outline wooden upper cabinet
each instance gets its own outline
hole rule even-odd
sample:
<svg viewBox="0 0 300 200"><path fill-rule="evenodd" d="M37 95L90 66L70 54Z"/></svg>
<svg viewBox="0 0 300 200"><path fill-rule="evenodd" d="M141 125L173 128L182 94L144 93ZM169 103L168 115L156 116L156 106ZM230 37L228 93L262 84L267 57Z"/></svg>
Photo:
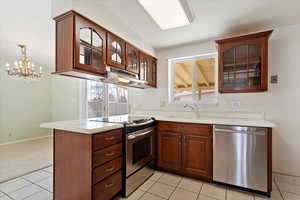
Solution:
<svg viewBox="0 0 300 200"><path fill-rule="evenodd" d="M139 55L140 71L139 76L140 74L140 80L142 80L147 81L149 86L154 87L158 86L157 85L157 59L149 55L142 52L140 52Z"/></svg>
<svg viewBox="0 0 300 200"><path fill-rule="evenodd" d="M77 15L75 18L76 35L75 58L75 62L77 63L77 67L80 69L98 73L102 73L102 74L106 72L105 63L106 65L106 31L97 25L94 24L88 20Z"/></svg>
<svg viewBox="0 0 300 200"><path fill-rule="evenodd" d="M139 60L140 70L139 74L140 80L147 81L148 81L149 77L148 75L149 71L150 61L151 61L149 56L146 54L140 51L139 54Z"/></svg>
<svg viewBox="0 0 300 200"><path fill-rule="evenodd" d="M182 137L180 133L168 132L159 132L158 137L158 164L160 167L174 169L180 169L181 167L181 139Z"/></svg>
<svg viewBox="0 0 300 200"><path fill-rule="evenodd" d="M125 61L126 57L125 46L125 41L120 38L117 36L109 32L108 31L107 38L107 63L109 66L125 70L126 66L126 62Z"/></svg>
<svg viewBox="0 0 300 200"><path fill-rule="evenodd" d="M268 40L270 36L273 31L264 32L248 35L231 38L222 40L217 40L219 56L219 93L233 93L256 92L260 92L267 91L268 87Z"/></svg>
<svg viewBox="0 0 300 200"><path fill-rule="evenodd" d="M70 11L66 13L55 18L56 24L56 70L55 74L59 74L69 76L88 79L97 80L103 78L106 74L106 30L102 28L93 22L73 11Z"/></svg>
<svg viewBox="0 0 300 200"><path fill-rule="evenodd" d="M133 72L131 73L139 74L139 50L131 45L127 43L126 44L126 71Z"/></svg>
<svg viewBox="0 0 300 200"><path fill-rule="evenodd" d="M150 60L150 64L148 76L149 76L148 81L149 81L149 85L153 87L157 87L157 59L153 57L151 57Z"/></svg>
<svg viewBox="0 0 300 200"><path fill-rule="evenodd" d="M70 11L54 18L56 25L56 69L54 74L57 74L74 77L92 80L104 80L107 76L106 65L139 75L140 79L147 81L149 86L156 87L156 59L142 52L119 37L103 28L87 18L74 11ZM142 70L140 70L140 65L142 65Z"/></svg>
<svg viewBox="0 0 300 200"><path fill-rule="evenodd" d="M183 156L183 170L188 173L197 175L209 178L212 178L212 152L211 137L207 136L192 135L188 134L183 136L183 147L182 149L183 153L182 158Z"/></svg>

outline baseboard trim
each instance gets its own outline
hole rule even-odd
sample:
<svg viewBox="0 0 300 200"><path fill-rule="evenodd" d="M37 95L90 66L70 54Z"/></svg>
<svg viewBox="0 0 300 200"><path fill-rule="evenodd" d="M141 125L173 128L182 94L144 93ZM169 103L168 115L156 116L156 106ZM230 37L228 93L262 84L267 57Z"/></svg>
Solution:
<svg viewBox="0 0 300 200"><path fill-rule="evenodd" d="M45 138L52 137L54 136L52 135L49 135L45 136L41 136L37 137L29 138L18 140L8 142L2 143L0 143L0 146L6 145L19 143L31 141Z"/></svg>

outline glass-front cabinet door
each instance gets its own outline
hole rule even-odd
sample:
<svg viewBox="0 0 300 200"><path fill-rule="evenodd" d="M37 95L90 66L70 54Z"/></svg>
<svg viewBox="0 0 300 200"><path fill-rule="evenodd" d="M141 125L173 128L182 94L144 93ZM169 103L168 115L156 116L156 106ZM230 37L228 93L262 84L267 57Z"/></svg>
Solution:
<svg viewBox="0 0 300 200"><path fill-rule="evenodd" d="M125 41L115 35L111 33L108 33L108 40L107 46L108 44L107 51L107 64L113 67L124 69L126 68L125 63Z"/></svg>
<svg viewBox="0 0 300 200"><path fill-rule="evenodd" d="M271 33L270 31L237 38L233 38L217 41L219 45L219 90L221 93L252 92L259 92L266 91L268 86L268 77L267 73L268 63L268 39Z"/></svg>
<svg viewBox="0 0 300 200"><path fill-rule="evenodd" d="M262 63L261 52L261 46L258 44L249 44L245 45L239 45L224 51L223 72L223 89L229 89L233 88L238 89L247 89L260 88L261 84L261 67Z"/></svg>
<svg viewBox="0 0 300 200"><path fill-rule="evenodd" d="M95 73L98 73L102 74L106 73L106 67L105 69L106 61L106 31L98 26L89 21L76 15L76 57L75 55L76 63L76 67L80 69Z"/></svg>
<svg viewBox="0 0 300 200"><path fill-rule="evenodd" d="M139 58L140 71L139 74L140 80L141 80L149 82L149 71L150 63L149 56L148 56L145 54L141 52L138 54L140 55Z"/></svg>
<svg viewBox="0 0 300 200"><path fill-rule="evenodd" d="M156 58L152 57L151 58L150 65L150 69L149 76L150 76L149 80L150 84L152 87L156 87L157 85L157 62Z"/></svg>
<svg viewBox="0 0 300 200"><path fill-rule="evenodd" d="M139 74L139 50L134 47L131 45L127 43L126 44L126 70L133 73L138 74Z"/></svg>

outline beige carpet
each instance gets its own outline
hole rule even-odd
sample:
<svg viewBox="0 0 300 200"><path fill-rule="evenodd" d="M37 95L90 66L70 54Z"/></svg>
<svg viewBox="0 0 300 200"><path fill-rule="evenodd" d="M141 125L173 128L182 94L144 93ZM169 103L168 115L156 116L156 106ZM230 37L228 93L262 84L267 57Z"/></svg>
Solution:
<svg viewBox="0 0 300 200"><path fill-rule="evenodd" d="M23 175L42 168L52 165L53 161L53 138L51 137L19 143L0 146L0 183Z"/></svg>

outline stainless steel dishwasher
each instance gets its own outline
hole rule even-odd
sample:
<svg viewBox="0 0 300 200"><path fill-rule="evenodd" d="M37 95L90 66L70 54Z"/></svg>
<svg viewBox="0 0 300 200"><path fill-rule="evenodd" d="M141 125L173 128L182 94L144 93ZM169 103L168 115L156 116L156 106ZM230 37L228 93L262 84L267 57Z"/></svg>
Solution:
<svg viewBox="0 0 300 200"><path fill-rule="evenodd" d="M267 166L267 129L263 128L249 127L233 126L215 125L213 131L213 181L223 183L245 188L263 192L267 192L268 179Z"/></svg>

